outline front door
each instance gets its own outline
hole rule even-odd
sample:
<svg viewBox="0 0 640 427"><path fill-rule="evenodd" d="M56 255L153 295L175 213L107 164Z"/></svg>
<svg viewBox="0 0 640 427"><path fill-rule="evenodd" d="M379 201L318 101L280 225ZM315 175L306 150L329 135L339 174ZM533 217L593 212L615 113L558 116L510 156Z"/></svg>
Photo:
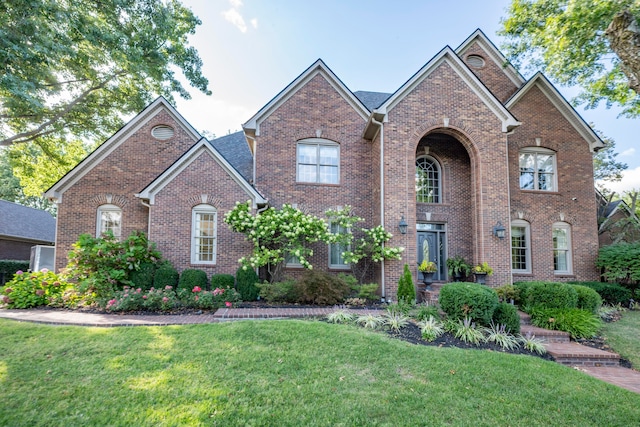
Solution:
<svg viewBox="0 0 640 427"><path fill-rule="evenodd" d="M444 228L444 224L418 224L417 242L418 264L425 260L434 262L437 266L437 270L433 277L433 280L440 281L446 280L445 251L446 236ZM422 273L420 273L420 279L422 279Z"/></svg>

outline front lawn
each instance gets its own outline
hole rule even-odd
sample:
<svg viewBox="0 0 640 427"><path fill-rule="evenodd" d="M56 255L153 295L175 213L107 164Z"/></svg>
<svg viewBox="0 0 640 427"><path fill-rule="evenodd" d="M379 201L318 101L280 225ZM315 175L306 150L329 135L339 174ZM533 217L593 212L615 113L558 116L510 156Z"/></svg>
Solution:
<svg viewBox="0 0 640 427"><path fill-rule="evenodd" d="M0 383L2 387L0 425L23 426L100 426L249 425L254 426L453 425L457 426L538 425L624 426L640 418L640 396L584 375L580 372L536 357L511 355L487 351L418 346L359 328L314 321L248 321L206 325L159 327L93 328L35 325L0 319Z"/></svg>
<svg viewBox="0 0 640 427"><path fill-rule="evenodd" d="M601 334L612 349L626 359L630 361L635 369L640 369L640 311L625 311L622 315L621 319L615 322L605 323L603 328Z"/></svg>

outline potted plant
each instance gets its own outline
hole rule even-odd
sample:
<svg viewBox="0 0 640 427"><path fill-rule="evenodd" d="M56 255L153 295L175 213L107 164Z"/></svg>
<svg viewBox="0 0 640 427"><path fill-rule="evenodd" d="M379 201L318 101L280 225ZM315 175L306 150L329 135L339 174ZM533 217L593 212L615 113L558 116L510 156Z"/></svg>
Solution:
<svg viewBox="0 0 640 427"><path fill-rule="evenodd" d="M488 275L492 275L493 273L493 269L489 266L487 262L484 262L478 265L477 265L473 268L473 272L476 278L476 282L480 284L485 284L486 282L486 276Z"/></svg>
<svg viewBox="0 0 640 427"><path fill-rule="evenodd" d="M468 276L471 271L471 267L465 260L462 256L459 255L446 259L446 261L449 275L454 278L454 281L459 282L464 277Z"/></svg>
<svg viewBox="0 0 640 427"><path fill-rule="evenodd" d="M419 264L418 269L423 275L423 282L427 288L433 282L433 278L434 274L437 270L437 265L431 261L423 260L421 264Z"/></svg>

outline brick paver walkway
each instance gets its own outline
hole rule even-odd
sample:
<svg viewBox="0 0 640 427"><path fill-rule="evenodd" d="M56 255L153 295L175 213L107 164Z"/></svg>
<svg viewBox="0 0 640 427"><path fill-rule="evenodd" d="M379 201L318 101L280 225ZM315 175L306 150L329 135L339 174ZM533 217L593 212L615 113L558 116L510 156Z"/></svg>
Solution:
<svg viewBox="0 0 640 427"><path fill-rule="evenodd" d="M42 309L10 310L0 308L0 318L6 318L15 320L54 325L69 325L106 327L123 326L158 326L169 325L202 324L244 319L269 319L319 317L323 316L333 311L334 307L312 307L310 308L226 308L220 309L213 313L170 315L138 315L87 313L74 311ZM600 367L582 366L576 369L601 380L640 394L640 372L618 366L604 366ZM351 310L359 314L380 314L383 310ZM550 342L547 347L554 346Z"/></svg>

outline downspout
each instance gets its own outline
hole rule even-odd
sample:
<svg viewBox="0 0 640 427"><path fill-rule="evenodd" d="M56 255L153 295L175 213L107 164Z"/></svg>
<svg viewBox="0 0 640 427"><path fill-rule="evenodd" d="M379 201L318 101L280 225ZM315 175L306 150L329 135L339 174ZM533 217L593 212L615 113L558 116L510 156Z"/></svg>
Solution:
<svg viewBox="0 0 640 427"><path fill-rule="evenodd" d="M249 135L245 133L246 138L251 140L253 149L252 152L253 156L252 169L252 180L251 184L255 187L256 177L256 153L257 147L256 138Z"/></svg>
<svg viewBox="0 0 640 427"><path fill-rule="evenodd" d="M372 114L371 119L372 122L380 127L380 205L381 225L384 229L385 220L384 199L384 131L384 127L383 122L377 121ZM384 302L386 298L385 279L385 263L383 258L381 264L381 298ZM383 247L384 249L384 242Z"/></svg>
<svg viewBox="0 0 640 427"><path fill-rule="evenodd" d="M142 205L148 208L148 222L147 239L150 240L151 238L150 232L151 220L150 213L151 215L151 206L150 204L145 202L144 199L140 199Z"/></svg>

